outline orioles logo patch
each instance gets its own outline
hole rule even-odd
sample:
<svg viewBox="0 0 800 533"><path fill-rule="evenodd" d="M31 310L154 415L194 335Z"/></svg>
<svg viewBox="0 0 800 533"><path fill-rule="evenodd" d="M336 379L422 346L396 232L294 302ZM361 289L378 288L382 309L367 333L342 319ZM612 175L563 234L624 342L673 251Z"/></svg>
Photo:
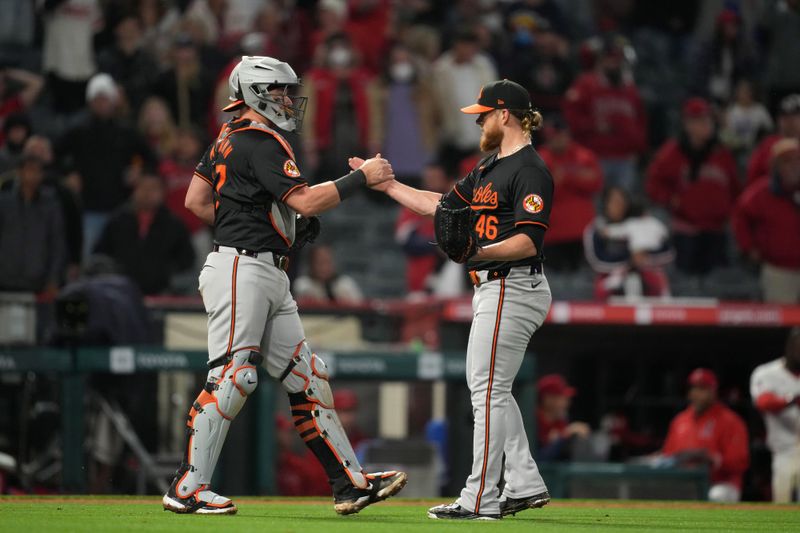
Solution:
<svg viewBox="0 0 800 533"><path fill-rule="evenodd" d="M300 177L301 173L300 173L299 169L294 161L288 158L284 164L283 169L284 173L288 176L295 178Z"/></svg>
<svg viewBox="0 0 800 533"><path fill-rule="evenodd" d="M528 212L532 214L536 214L542 211L544 207L544 203L542 199L539 195L534 194L530 194L524 198L523 203L523 208Z"/></svg>

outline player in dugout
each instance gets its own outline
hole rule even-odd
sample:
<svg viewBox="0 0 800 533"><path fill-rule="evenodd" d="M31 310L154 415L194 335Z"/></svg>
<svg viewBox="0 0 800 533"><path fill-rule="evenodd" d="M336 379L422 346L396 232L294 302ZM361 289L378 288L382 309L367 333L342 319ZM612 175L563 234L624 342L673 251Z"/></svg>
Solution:
<svg viewBox="0 0 800 533"><path fill-rule="evenodd" d="M673 459L679 466L708 466L710 473L710 486L707 499L716 502L736 502L740 500L743 474L749 466L749 442L747 429L741 417L718 400L718 377L710 370L698 367L688 377L688 398L690 405L673 419L661 453Z"/></svg>

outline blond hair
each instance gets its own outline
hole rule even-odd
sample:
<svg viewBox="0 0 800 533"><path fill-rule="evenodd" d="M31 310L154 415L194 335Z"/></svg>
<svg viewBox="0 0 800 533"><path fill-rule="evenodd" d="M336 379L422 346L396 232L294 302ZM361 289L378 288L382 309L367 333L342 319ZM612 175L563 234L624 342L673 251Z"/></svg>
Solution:
<svg viewBox="0 0 800 533"><path fill-rule="evenodd" d="M543 121L543 117L539 111L531 109L526 109L524 110L510 110L510 113L520 121L520 125L525 136L529 138L531 137L533 131L538 130L542 127Z"/></svg>

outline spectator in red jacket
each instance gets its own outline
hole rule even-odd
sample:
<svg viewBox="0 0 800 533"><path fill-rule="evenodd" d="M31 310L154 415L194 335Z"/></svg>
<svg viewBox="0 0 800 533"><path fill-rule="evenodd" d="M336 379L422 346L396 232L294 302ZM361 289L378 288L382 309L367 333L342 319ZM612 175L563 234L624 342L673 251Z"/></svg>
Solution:
<svg viewBox="0 0 800 533"><path fill-rule="evenodd" d="M433 221L431 217L419 215L404 206L400 211L395 228L395 240L402 248L406 256L407 265L406 269L407 291L410 296L434 290L436 284L430 283L430 278L436 274L440 267L445 263L445 259L435 244L435 235ZM443 166L436 164L429 164L422 172L422 189L442 193L448 192L452 187L451 181L448 177Z"/></svg>
<svg viewBox="0 0 800 533"><path fill-rule="evenodd" d="M575 388L570 386L560 374L548 374L541 377L537 383L538 400L537 415L537 459L544 461L569 459L571 452L570 448L573 440L589 438L592 429L585 422L569 422L569 410L572 398L577 392Z"/></svg>
<svg viewBox="0 0 800 533"><path fill-rule="evenodd" d="M320 65L308 71L304 77L305 90L309 97L303 132L309 167L316 170L316 175L325 176L343 173L347 169L346 162L352 155L363 155L369 147L377 143L371 136L375 134L371 129L370 96L373 89L373 80L371 75L359 65L359 59L349 38L344 33L328 37L322 48Z"/></svg>
<svg viewBox="0 0 800 533"><path fill-rule="evenodd" d="M547 259L548 267L555 269L577 270L583 262L583 231L595 216L594 198L603 186L603 173L596 155L573 140L565 122L558 115L548 119L545 131L546 137L546 144L538 150L540 155L551 171L558 194L555 196L547 242Z"/></svg>
<svg viewBox="0 0 800 533"><path fill-rule="evenodd" d="M709 500L721 502L735 502L740 500L743 474L749 466L749 439L747 429L741 417L720 402L717 395L718 381L716 375L708 369L698 368L689 375L688 381L689 387L688 398L690 405L672 420L662 451L665 456L671 457L681 466L708 466L710 470L710 489L708 495Z"/></svg>
<svg viewBox="0 0 800 533"><path fill-rule="evenodd" d="M673 217L673 229L677 258L677 267L691 274L705 275L714 267L725 262L726 248L726 237L725 230L739 187L736 163L731 153L719 143L716 134L710 106L706 100L699 98L690 98L683 107L683 133L677 138L668 140L658 150L647 171L647 193L653 201L669 209Z"/></svg>
<svg viewBox="0 0 800 533"><path fill-rule="evenodd" d="M779 109L779 115L777 119L777 132L764 138L751 154L747 170L747 178L749 184L769 174L769 170L772 146L781 138L788 137L800 140L800 94L793 94L782 98Z"/></svg>
<svg viewBox="0 0 800 533"><path fill-rule="evenodd" d="M733 216L733 229L739 247L745 255L753 261L761 264L761 282L765 300L769 302L792 304L800 303L800 141L792 138L784 138L775 143L772 149L772 172L770 176L748 186L737 203Z"/></svg>
<svg viewBox="0 0 800 533"><path fill-rule="evenodd" d="M645 111L639 92L635 84L625 58L629 47L623 37L611 36L605 40L594 70L583 74L576 80L567 93L564 104L564 113L576 141L596 153L600 159L607 184L620 186L631 193L637 189L637 157L647 148L647 129Z"/></svg>

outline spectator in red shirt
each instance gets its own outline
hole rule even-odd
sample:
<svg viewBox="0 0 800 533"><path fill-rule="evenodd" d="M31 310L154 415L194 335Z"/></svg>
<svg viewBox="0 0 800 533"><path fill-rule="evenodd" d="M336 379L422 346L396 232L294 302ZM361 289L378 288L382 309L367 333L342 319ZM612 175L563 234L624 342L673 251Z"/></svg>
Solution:
<svg viewBox="0 0 800 533"><path fill-rule="evenodd" d="M4 144L5 138L3 123L9 115L22 112L29 108L36 100L44 85L44 79L39 75L19 69L9 68L0 68L0 146Z"/></svg>
<svg viewBox="0 0 800 533"><path fill-rule="evenodd" d="M671 210L674 239L677 255L677 267L690 274L705 275L714 267L725 262L726 250L726 236L725 229L739 189L736 163L731 153L718 142L710 106L706 100L699 98L691 98L683 106L683 131L679 137L667 141L658 150L647 171L647 193L654 202Z"/></svg>
<svg viewBox="0 0 800 533"><path fill-rule="evenodd" d="M623 37L610 36L604 42L603 48L593 71L586 72L577 79L567 92L564 104L564 112L575 140L598 155L604 172L607 184L620 186L631 193L638 188L637 157L647 148L647 129L645 111L638 89L635 84L625 58L629 47Z"/></svg>
<svg viewBox="0 0 800 533"><path fill-rule="evenodd" d="M330 494L330 487L326 473L320 463L315 459L311 450L304 447L295 446L299 441L295 427L285 416L278 414L275 421L278 448L277 475L278 494L285 496L326 496Z"/></svg>
<svg viewBox="0 0 800 533"><path fill-rule="evenodd" d="M573 140L566 124L561 117L553 116L548 119L545 128L546 144L537 151L550 169L558 193L554 198L554 206L551 217L551 228L548 232L546 253L548 267L558 270L577 270L583 262L583 232L595 217L594 199L603 186L603 173L596 155Z"/></svg>
<svg viewBox="0 0 800 533"><path fill-rule="evenodd" d="M772 146L772 172L770 176L749 185L740 198L733 213L733 229L739 248L752 261L761 264L761 281L765 302L795 304L800 303L800 140L785 137Z"/></svg>
<svg viewBox="0 0 800 533"><path fill-rule="evenodd" d="M570 386L560 374L548 374L541 377L537 383L538 396L539 400L537 411L537 459L541 461L566 460L570 455L570 445L573 439L578 438L587 439L592 431L585 422L569 422L568 414L572 398L576 393L576 389Z"/></svg>
<svg viewBox="0 0 800 533"><path fill-rule="evenodd" d="M721 502L735 502L740 500L743 473L749 468L749 439L747 429L741 417L720 402L717 395L718 381L716 375L708 369L698 368L689 375L688 382L689 387L688 398L690 405L675 417L671 423L662 451L664 455L674 458L680 466L700 466L707 465L710 469L710 481L711 485L708 496L709 500Z"/></svg>
<svg viewBox="0 0 800 533"><path fill-rule="evenodd" d="M772 146L781 138L788 137L800 140L800 94L793 94L781 99L777 121L777 132L764 138L751 154L747 170L747 180L750 184L769 174L769 170Z"/></svg>
<svg viewBox="0 0 800 533"><path fill-rule="evenodd" d="M437 246L432 244L435 240L433 218L416 214L408 208L403 207L400 211L395 228L395 240L402 248L406 256L407 265L406 269L407 291L410 295L414 295L435 290L435 284L430 283L432 275L436 274L445 261ZM423 170L422 179L422 189L442 193L448 192L452 186L443 166L436 164L430 164Z"/></svg>
<svg viewBox="0 0 800 533"><path fill-rule="evenodd" d="M210 228L203 223L200 219L185 207L185 198L196 167L197 162L202 154L204 148L202 135L200 131L191 129L181 129L177 131L171 154L160 162L158 169L158 173L164 180L166 188L165 205L173 214L179 218L190 232L196 260L196 269L199 271L212 247L213 241Z"/></svg>
<svg viewBox="0 0 800 533"><path fill-rule="evenodd" d="M359 402L357 394L353 391L349 389L340 389L333 393L334 403L341 423L344 428L354 450L358 453L358 447L368 439L367 435L362 431L358 423L358 414Z"/></svg>

